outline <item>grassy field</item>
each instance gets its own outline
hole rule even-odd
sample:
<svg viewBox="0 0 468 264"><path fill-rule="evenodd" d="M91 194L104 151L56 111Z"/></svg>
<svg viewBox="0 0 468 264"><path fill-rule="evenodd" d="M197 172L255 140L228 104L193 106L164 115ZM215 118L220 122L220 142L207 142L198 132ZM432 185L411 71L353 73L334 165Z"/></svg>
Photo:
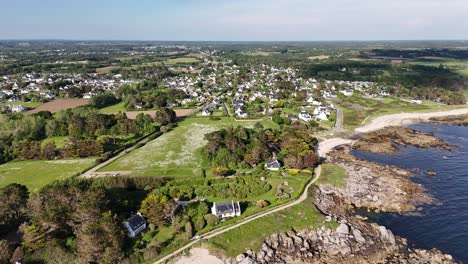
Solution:
<svg viewBox="0 0 468 264"><path fill-rule="evenodd" d="M120 112L124 112L128 111L124 106L124 102L119 102L119 103L103 108L99 110L99 112L105 114L116 113L120 111Z"/></svg>
<svg viewBox="0 0 468 264"><path fill-rule="evenodd" d="M33 109L43 104L42 102L31 102L17 101L15 102L6 102L0 103L0 106L7 105L22 105L23 107Z"/></svg>
<svg viewBox="0 0 468 264"><path fill-rule="evenodd" d="M120 68L120 66L105 66L107 67L98 68L96 69L96 73L102 74L106 74L112 72L112 71Z"/></svg>
<svg viewBox="0 0 468 264"><path fill-rule="evenodd" d="M252 127L257 122L244 121L246 122L237 122L233 119L225 117L217 121L211 120L206 117L192 117L180 122L174 130L148 143L144 146L124 156L101 169L100 171L132 171L134 175L141 176L198 176L202 174L201 159L198 154L198 150L206 144L204 137L205 134L224 128L230 125ZM268 119L262 122L267 127L276 127L277 125Z"/></svg>
<svg viewBox="0 0 468 264"><path fill-rule="evenodd" d="M319 184L328 184L339 187L345 185L345 181L347 177L346 171L345 170L342 166L334 164L326 163L327 164L322 164L321 175L321 176L318 181Z"/></svg>
<svg viewBox="0 0 468 264"><path fill-rule="evenodd" d="M359 111L350 107L342 107L344 120L343 121L344 128L352 129L361 126L366 122L368 122L374 118L379 116L399 113L422 112L441 111L467 107L458 105L452 106L430 102L425 102L419 105L396 98L371 99L356 95L346 99L353 104L360 105L362 109Z"/></svg>
<svg viewBox="0 0 468 264"><path fill-rule="evenodd" d="M461 60L441 59L442 60L432 61L411 61L407 63L413 64L422 65L426 66L439 67L441 64L458 73L468 79L468 61Z"/></svg>
<svg viewBox="0 0 468 264"><path fill-rule="evenodd" d="M264 239L270 234L293 230L299 231L308 228L317 228L326 223L326 224L332 227L336 227L336 223L332 222L328 223L325 222L323 217L313 204L311 197L302 203L282 211L264 217L248 223L218 236L209 240L208 245L213 252L220 251L229 256L234 257L241 253L245 252L246 248L256 251L259 249Z"/></svg>
<svg viewBox="0 0 468 264"><path fill-rule="evenodd" d="M0 165L0 187L3 187L11 183L19 183L27 186L31 192L37 191L42 187L53 181L58 180L65 179L83 171L93 165L95 161L94 157L85 159L62 160L44 161L12 161L2 165Z"/></svg>
<svg viewBox="0 0 468 264"><path fill-rule="evenodd" d="M464 79L468 79L468 68L464 69L462 69L455 71L466 78Z"/></svg>
<svg viewBox="0 0 468 264"><path fill-rule="evenodd" d="M52 137L42 140L42 144L44 145L48 143L53 143L55 144L57 148L63 148L65 145L68 138L67 136L55 136L57 137Z"/></svg>

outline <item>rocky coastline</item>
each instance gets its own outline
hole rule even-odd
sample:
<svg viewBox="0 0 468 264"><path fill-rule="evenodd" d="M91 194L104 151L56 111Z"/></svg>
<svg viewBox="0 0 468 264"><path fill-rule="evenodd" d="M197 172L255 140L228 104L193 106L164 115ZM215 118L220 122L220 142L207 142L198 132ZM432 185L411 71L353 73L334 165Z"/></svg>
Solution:
<svg viewBox="0 0 468 264"><path fill-rule="evenodd" d="M421 148L439 148L447 150L451 150L452 146L431 134L419 131L406 127L389 127L364 134L360 134L356 136L357 140L353 146L354 149L375 153L384 153L391 154L397 152L400 146L413 146Z"/></svg>
<svg viewBox="0 0 468 264"><path fill-rule="evenodd" d="M406 239L397 236L385 227L368 221L355 213L355 209L361 208L378 212L408 213L417 211L417 206L426 203L433 203L432 199L421 185L415 183L410 180L411 172L392 166L386 166L359 159L349 153L352 149L358 149L381 153L394 153L398 148L398 144L420 147L438 147L446 149L452 149L450 145L429 134L420 132L413 133L413 129L401 128L392 128L363 135L352 145L339 147L327 155L327 161L344 167L348 176L344 186L335 186L328 184L319 184L315 189L315 203L318 209L325 215L328 221L335 221L339 224L336 230L324 227L314 230L291 231L283 233L271 235L265 239L259 251L255 252L248 250L234 258L227 259L226 263L236 264L267 263L446 263L459 263L450 256L436 249L415 249L408 246Z"/></svg>
<svg viewBox="0 0 468 264"><path fill-rule="evenodd" d="M439 117L430 118L428 122L433 123L435 123L447 125L464 126L468 126L468 115L461 115L457 116Z"/></svg>

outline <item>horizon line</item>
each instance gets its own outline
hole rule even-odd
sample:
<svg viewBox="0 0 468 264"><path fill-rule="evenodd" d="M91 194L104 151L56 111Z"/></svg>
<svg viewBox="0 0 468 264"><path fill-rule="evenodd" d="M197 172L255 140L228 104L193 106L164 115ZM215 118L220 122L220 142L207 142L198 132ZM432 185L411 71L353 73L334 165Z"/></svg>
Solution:
<svg viewBox="0 0 468 264"><path fill-rule="evenodd" d="M97 42L108 41L123 41L146 42L408 42L412 41L429 42L447 41L452 42L463 42L468 41L468 39L368 39L364 40L354 39L318 40L181 40L159 40L155 39L151 40L137 39L83 39L61 38L10 38L6 38L4 39L0 38L0 41L93 41Z"/></svg>

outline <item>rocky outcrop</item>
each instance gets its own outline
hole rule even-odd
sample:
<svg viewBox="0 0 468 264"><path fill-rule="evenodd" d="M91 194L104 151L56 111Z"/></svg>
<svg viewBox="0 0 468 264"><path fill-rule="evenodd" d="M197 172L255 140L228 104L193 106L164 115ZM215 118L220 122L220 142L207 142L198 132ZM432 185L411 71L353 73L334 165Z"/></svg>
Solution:
<svg viewBox="0 0 468 264"><path fill-rule="evenodd" d="M342 151L335 151L329 154L329 161L343 166L348 176L345 185L339 187L326 184L319 185L316 196L317 200L316 205L321 211L327 214L342 216L352 208L366 208L378 211L392 212L396 212L400 213L414 211L417 204L426 203L430 203L432 200L425 192L424 188L420 185L413 182L409 179L411 173L396 167L390 166L383 166L359 159L349 154L349 148L342 148Z"/></svg>
<svg viewBox="0 0 468 264"><path fill-rule="evenodd" d="M464 126L468 126L468 115L460 115L458 116L451 116L443 117L431 118L430 117L429 122L434 123L449 125Z"/></svg>
<svg viewBox="0 0 468 264"><path fill-rule="evenodd" d="M405 127L387 127L387 128L364 134L359 135L357 140L353 145L354 149L366 151L374 153L393 153L397 151L399 146L413 146L423 148L435 147L450 150L452 146L440 139L430 134Z"/></svg>
<svg viewBox="0 0 468 264"><path fill-rule="evenodd" d="M256 252L249 250L233 259L228 260L228 263L457 263L452 260L451 255L445 255L436 250L419 250L407 249L406 244L406 240L396 236L389 230L382 226L368 223L358 220L352 222L342 219L336 229L324 227L316 230L308 230L297 233L293 231L279 234L270 235L261 246L260 250Z"/></svg>

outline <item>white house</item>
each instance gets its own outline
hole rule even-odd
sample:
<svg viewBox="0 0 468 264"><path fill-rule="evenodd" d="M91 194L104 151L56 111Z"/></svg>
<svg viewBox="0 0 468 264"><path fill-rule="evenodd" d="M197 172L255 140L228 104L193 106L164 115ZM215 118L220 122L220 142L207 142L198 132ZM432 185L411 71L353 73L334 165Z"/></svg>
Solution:
<svg viewBox="0 0 468 264"><path fill-rule="evenodd" d="M348 97L353 95L353 91L351 90L343 90L345 91L341 91L342 94L346 96L348 96Z"/></svg>
<svg viewBox="0 0 468 264"><path fill-rule="evenodd" d="M321 112L317 115L317 119L323 121L329 120L328 119L328 117L326 113L325 112Z"/></svg>
<svg viewBox="0 0 468 264"><path fill-rule="evenodd" d="M146 222L142 215L139 213L138 213L128 220L129 221L124 222L124 226L126 227L128 236L131 238L133 238L135 237L145 229L146 229Z"/></svg>
<svg viewBox="0 0 468 264"><path fill-rule="evenodd" d="M234 203L232 200L231 202L215 203L213 203L213 205L211 209L212 214L217 216L217 217L221 219L223 218L239 216L241 215L241 208L239 202Z"/></svg>
<svg viewBox="0 0 468 264"><path fill-rule="evenodd" d="M22 112L26 109L21 105L12 105L11 107L11 111L14 112Z"/></svg>
<svg viewBox="0 0 468 264"><path fill-rule="evenodd" d="M308 122L312 120L312 116L308 113L304 111L300 113L298 117L302 120Z"/></svg>
<svg viewBox="0 0 468 264"><path fill-rule="evenodd" d="M211 114L211 113L208 109L204 109L201 113L202 116L210 116Z"/></svg>

